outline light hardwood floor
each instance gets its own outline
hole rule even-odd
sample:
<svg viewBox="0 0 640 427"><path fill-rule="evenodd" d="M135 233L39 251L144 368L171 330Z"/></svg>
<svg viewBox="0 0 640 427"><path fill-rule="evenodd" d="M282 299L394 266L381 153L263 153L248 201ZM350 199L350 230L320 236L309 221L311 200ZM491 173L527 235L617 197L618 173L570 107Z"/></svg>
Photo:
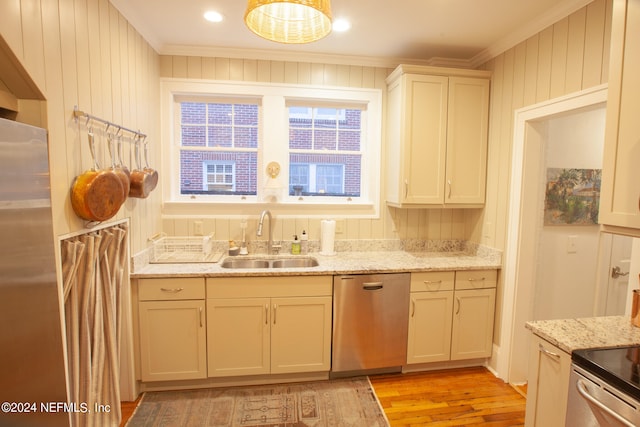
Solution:
<svg viewBox="0 0 640 427"><path fill-rule="evenodd" d="M524 418L526 399L517 391L484 368L479 367L400 375L372 376L370 380L392 427L421 426L467 426L471 425L494 426L524 426Z"/></svg>
<svg viewBox="0 0 640 427"><path fill-rule="evenodd" d="M524 426L525 399L521 394L485 369L479 367L408 374L396 374L371 376L370 380L392 427L445 426ZM122 407L123 420L120 426L124 426L139 402L123 402Z"/></svg>

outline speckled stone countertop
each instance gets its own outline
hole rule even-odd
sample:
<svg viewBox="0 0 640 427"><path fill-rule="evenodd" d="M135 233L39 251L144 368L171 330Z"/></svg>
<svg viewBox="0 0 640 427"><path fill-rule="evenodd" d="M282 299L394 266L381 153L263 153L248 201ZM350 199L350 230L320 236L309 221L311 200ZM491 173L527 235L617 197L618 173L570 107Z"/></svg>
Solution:
<svg viewBox="0 0 640 427"><path fill-rule="evenodd" d="M221 267L221 263L225 260L226 256L216 263L155 264L147 264L135 269L131 274L132 278L175 277L207 277L313 275L358 274L429 271L460 270L501 269L501 253L497 251L479 251L474 253L454 251L444 252L411 252L398 250L388 251L353 251L339 252L333 256L328 256L313 252L307 255L318 260L319 265L315 267L301 268L255 268L245 269L237 268L229 269ZM278 258L304 257L305 255L294 255L286 254L274 257ZM236 256L238 257L251 258L264 258L265 255Z"/></svg>
<svg viewBox="0 0 640 427"><path fill-rule="evenodd" d="M632 325L629 316L608 316L601 317L555 320L531 321L526 323L526 328L531 330L535 334L548 341L568 353L578 349L606 347L620 347L634 345L640 345L640 328Z"/></svg>

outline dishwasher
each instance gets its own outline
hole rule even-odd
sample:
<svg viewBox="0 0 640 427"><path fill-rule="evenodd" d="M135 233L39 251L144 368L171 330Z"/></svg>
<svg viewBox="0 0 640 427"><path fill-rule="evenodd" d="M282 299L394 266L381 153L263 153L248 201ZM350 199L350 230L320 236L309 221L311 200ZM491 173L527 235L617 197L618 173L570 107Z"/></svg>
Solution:
<svg viewBox="0 0 640 427"><path fill-rule="evenodd" d="M382 372L397 372L406 364L410 289L410 273L390 273L386 274L334 276L333 327L332 358L332 376L342 376L355 371Z"/></svg>

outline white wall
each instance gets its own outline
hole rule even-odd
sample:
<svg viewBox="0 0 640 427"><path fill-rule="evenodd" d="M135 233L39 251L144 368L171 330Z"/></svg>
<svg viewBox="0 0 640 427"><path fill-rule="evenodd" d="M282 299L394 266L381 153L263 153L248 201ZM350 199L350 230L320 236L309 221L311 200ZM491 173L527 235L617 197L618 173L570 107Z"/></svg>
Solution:
<svg viewBox="0 0 640 427"><path fill-rule="evenodd" d="M593 316L594 299L596 295L599 237L599 229L597 225L589 226L543 226L540 220L540 227L536 289L534 301L533 320L542 320L577 317ZM550 119L547 124L546 168L602 169L605 117L605 108L599 108ZM540 212L544 204L544 193L541 191ZM571 249L570 240L575 245ZM543 170L542 177L546 175Z"/></svg>

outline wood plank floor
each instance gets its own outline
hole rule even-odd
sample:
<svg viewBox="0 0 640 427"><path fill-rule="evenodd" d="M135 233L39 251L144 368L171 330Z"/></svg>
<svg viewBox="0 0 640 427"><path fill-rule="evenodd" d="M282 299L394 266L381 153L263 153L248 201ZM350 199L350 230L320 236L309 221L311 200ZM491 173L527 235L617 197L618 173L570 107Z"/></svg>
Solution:
<svg viewBox="0 0 640 427"><path fill-rule="evenodd" d="M370 380L392 427L411 426L467 426L471 425L494 426L524 426L524 418L526 399L512 387L496 377L484 368L478 367L400 375L372 376Z"/></svg>
<svg viewBox="0 0 640 427"><path fill-rule="evenodd" d="M467 426L471 425L494 426L524 426L525 398L513 388L496 377L484 368L464 368L420 373L371 376L370 380L392 427L445 426ZM122 402L123 419L120 427L125 425L139 402Z"/></svg>

